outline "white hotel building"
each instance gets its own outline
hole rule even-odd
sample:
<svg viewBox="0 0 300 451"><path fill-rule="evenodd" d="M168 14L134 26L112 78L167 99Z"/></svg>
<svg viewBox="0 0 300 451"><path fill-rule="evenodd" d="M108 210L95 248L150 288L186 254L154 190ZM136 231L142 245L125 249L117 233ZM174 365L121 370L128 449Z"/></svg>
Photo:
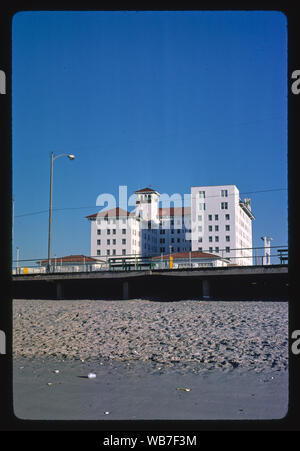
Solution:
<svg viewBox="0 0 300 451"><path fill-rule="evenodd" d="M255 219L251 211L251 202L248 197L242 201L239 196L239 191L235 185L222 185L218 186L203 186L191 187L192 237L192 250L196 250L205 251L228 258L235 264L242 265L252 265L252 220Z"/></svg>
<svg viewBox="0 0 300 451"><path fill-rule="evenodd" d="M155 190L148 188L136 191L136 207L130 212L118 207L87 216L91 224L91 256L97 258L120 256L151 256L190 251L200 251L230 258L233 264L246 265L252 265L252 221L254 217L251 211L250 199L240 200L238 188L234 185L224 185L220 186L200 186L191 188L191 207L171 207L163 208L159 206L160 200L160 194Z"/></svg>

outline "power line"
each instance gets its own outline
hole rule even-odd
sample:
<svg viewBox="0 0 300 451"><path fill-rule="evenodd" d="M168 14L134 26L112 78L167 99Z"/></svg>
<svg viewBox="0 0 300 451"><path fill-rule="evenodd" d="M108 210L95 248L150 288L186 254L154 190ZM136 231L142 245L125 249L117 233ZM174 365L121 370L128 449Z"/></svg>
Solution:
<svg viewBox="0 0 300 451"><path fill-rule="evenodd" d="M287 188L279 188L275 189L259 190L253 191L241 192L238 194L244 194L242 195L270 192L287 191ZM73 207L53 208L53 211L61 211L81 209L87 209L92 208L94 209L98 206L92 205L94 206ZM47 210L42 210L35 212L26 213L17 215L14 216L14 218L30 216L36 215L49 212L48 208ZM219 195L210 195L212 196L207 196L202 199L217 197L222 197ZM236 195L235 194L234 192L233 194L229 194L227 197ZM221 199L226 199L226 197L225 197ZM223 185L221 186L225 186L227 185Z"/></svg>

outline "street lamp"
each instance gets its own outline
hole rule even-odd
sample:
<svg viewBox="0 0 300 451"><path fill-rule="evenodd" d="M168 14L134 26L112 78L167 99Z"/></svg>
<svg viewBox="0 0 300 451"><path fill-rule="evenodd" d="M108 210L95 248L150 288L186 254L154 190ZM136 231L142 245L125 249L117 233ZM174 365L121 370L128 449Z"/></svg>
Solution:
<svg viewBox="0 0 300 451"><path fill-rule="evenodd" d="M51 248L51 236L52 216L52 201L53 181L53 164L56 159L65 156L69 158L70 160L74 160L75 156L72 154L65 154L67 153L60 154L56 156L53 155L53 152L51 152L50 176L50 192L49 213L49 224L48 245L48 259L47 272L50 272Z"/></svg>

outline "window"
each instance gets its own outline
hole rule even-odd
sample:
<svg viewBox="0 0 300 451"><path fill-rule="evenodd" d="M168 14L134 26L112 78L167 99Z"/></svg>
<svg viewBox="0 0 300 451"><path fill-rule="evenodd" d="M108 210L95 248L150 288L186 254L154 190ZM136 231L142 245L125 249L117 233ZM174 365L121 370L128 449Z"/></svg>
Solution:
<svg viewBox="0 0 300 451"><path fill-rule="evenodd" d="M219 226L217 224L215 227L215 231L219 231Z"/></svg>
<svg viewBox="0 0 300 451"><path fill-rule="evenodd" d="M174 234L174 229L171 229L171 234Z"/></svg>
<svg viewBox="0 0 300 451"><path fill-rule="evenodd" d="M163 229L161 229L160 232L160 234L165 234L165 230Z"/></svg>
<svg viewBox="0 0 300 451"><path fill-rule="evenodd" d="M200 211L204 211L206 209L205 204L206 203L199 203L199 209Z"/></svg>
<svg viewBox="0 0 300 451"><path fill-rule="evenodd" d="M221 205L221 209L228 209L228 203L226 202L222 202Z"/></svg>
<svg viewBox="0 0 300 451"><path fill-rule="evenodd" d="M230 247L226 247L226 253L229 253L230 251Z"/></svg>
<svg viewBox="0 0 300 451"><path fill-rule="evenodd" d="M165 247L160 247L160 251L161 253L165 252Z"/></svg>
<svg viewBox="0 0 300 451"><path fill-rule="evenodd" d="M230 240L230 236L226 236L226 241L229 242Z"/></svg>
<svg viewBox="0 0 300 451"><path fill-rule="evenodd" d="M212 218L212 215L208 215L208 218L211 222Z"/></svg>
<svg viewBox="0 0 300 451"><path fill-rule="evenodd" d="M180 247L177 247L177 251L180 252Z"/></svg>
<svg viewBox="0 0 300 451"><path fill-rule="evenodd" d="M110 253L110 250L108 248L107 250L107 254L109 257Z"/></svg>
<svg viewBox="0 0 300 451"><path fill-rule="evenodd" d="M198 247L198 251L202 252L202 247Z"/></svg>
<svg viewBox="0 0 300 451"><path fill-rule="evenodd" d="M211 247L209 247L209 252L212 253L213 252L213 248Z"/></svg>
<svg viewBox="0 0 300 451"><path fill-rule="evenodd" d="M228 190L221 190L221 196L224 197L228 197Z"/></svg>
<svg viewBox="0 0 300 451"><path fill-rule="evenodd" d="M198 226L198 231L201 232L202 232L202 226Z"/></svg>
<svg viewBox="0 0 300 451"><path fill-rule="evenodd" d="M97 250L97 256L100 256L101 254L100 250Z"/></svg>
<svg viewBox="0 0 300 451"><path fill-rule="evenodd" d="M116 239L111 240L113 241L113 245L116 245Z"/></svg>
<svg viewBox="0 0 300 451"><path fill-rule="evenodd" d="M113 233L115 236L116 232L116 229L113 229Z"/></svg>
<svg viewBox="0 0 300 451"><path fill-rule="evenodd" d="M101 235L101 229L98 229L97 232L98 235Z"/></svg>
<svg viewBox="0 0 300 451"><path fill-rule="evenodd" d="M97 241L97 245L101 245L101 240L99 238Z"/></svg>
<svg viewBox="0 0 300 451"><path fill-rule="evenodd" d="M110 245L110 239L107 239L107 245Z"/></svg>
<svg viewBox="0 0 300 451"><path fill-rule="evenodd" d="M180 233L181 229L177 229L177 233Z"/></svg>
<svg viewBox="0 0 300 451"><path fill-rule="evenodd" d="M202 242L202 237L199 237L198 240L198 242Z"/></svg>
<svg viewBox="0 0 300 451"><path fill-rule="evenodd" d="M122 229L122 234L126 234L126 229Z"/></svg>
<svg viewBox="0 0 300 451"><path fill-rule="evenodd" d="M126 244L126 239L122 239L122 244Z"/></svg>
<svg viewBox="0 0 300 451"><path fill-rule="evenodd" d="M219 242L219 236L215 236L215 242Z"/></svg>
<svg viewBox="0 0 300 451"><path fill-rule="evenodd" d="M209 236L209 242L212 242L212 236Z"/></svg>
<svg viewBox="0 0 300 451"><path fill-rule="evenodd" d="M215 220L218 221L219 217L218 219L218 214L215 215Z"/></svg>
<svg viewBox="0 0 300 451"><path fill-rule="evenodd" d="M219 247L215 247L215 252L218 253L219 253Z"/></svg>
<svg viewBox="0 0 300 451"><path fill-rule="evenodd" d="M171 242L174 243L174 238L171 238Z"/></svg>
<svg viewBox="0 0 300 451"><path fill-rule="evenodd" d="M208 227L210 232L211 230L212 232L212 226L210 225Z"/></svg>
<svg viewBox="0 0 300 451"><path fill-rule="evenodd" d="M226 214L225 217L226 220L230 220L230 215L228 214Z"/></svg>
<svg viewBox="0 0 300 451"><path fill-rule="evenodd" d="M116 251L117 250L113 249L112 254L115 255L116 255Z"/></svg>
<svg viewBox="0 0 300 451"><path fill-rule="evenodd" d="M126 255L126 249L122 249L122 255Z"/></svg>
<svg viewBox="0 0 300 451"><path fill-rule="evenodd" d="M160 241L160 243L164 244L165 242L165 238L161 238Z"/></svg>
<svg viewBox="0 0 300 451"><path fill-rule="evenodd" d="M180 238L177 238L177 243L180 243Z"/></svg>
<svg viewBox="0 0 300 451"><path fill-rule="evenodd" d="M107 229L107 233L109 236L110 232L110 229Z"/></svg>
<svg viewBox="0 0 300 451"><path fill-rule="evenodd" d="M205 198L205 191L199 191L199 198Z"/></svg>
<svg viewBox="0 0 300 451"><path fill-rule="evenodd" d="M230 231L230 225L226 225L225 228L226 231Z"/></svg>
<svg viewBox="0 0 300 451"><path fill-rule="evenodd" d="M202 221L202 215L198 215L198 220L201 221Z"/></svg>

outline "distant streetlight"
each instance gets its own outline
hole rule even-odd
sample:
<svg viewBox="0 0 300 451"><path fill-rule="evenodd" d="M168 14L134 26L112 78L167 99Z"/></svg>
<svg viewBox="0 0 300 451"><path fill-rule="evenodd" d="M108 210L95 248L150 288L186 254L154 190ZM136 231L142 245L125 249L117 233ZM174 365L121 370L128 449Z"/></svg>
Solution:
<svg viewBox="0 0 300 451"><path fill-rule="evenodd" d="M72 154L65 154L67 153L60 154L56 156L53 155L53 152L51 152L50 176L50 192L49 213L49 224L48 245L48 259L47 272L50 272L51 260L51 237L52 217L52 201L53 181L53 164L56 159L65 156L69 158L70 160L74 160L75 156Z"/></svg>

